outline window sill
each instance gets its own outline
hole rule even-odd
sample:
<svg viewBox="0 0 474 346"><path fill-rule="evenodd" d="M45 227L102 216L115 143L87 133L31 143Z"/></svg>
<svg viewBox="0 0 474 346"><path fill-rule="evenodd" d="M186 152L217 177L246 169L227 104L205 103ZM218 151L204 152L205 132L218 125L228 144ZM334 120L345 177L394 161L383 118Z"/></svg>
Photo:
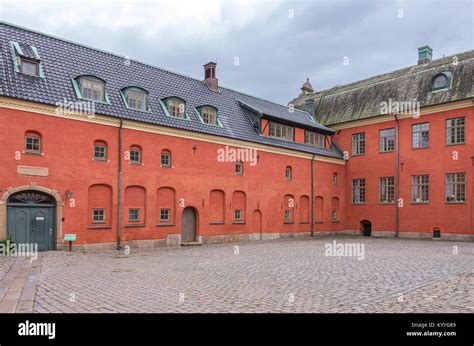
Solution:
<svg viewBox="0 0 474 346"><path fill-rule="evenodd" d="M335 223L340 223L340 221L338 220L333 220L330 222Z"/></svg>
<svg viewBox="0 0 474 346"><path fill-rule="evenodd" d="M87 229L110 229L113 227L106 225L99 225L95 226L88 226Z"/></svg>
<svg viewBox="0 0 474 346"><path fill-rule="evenodd" d="M25 150L24 149L23 154L29 155L44 156L44 153L43 152L31 151Z"/></svg>
<svg viewBox="0 0 474 346"><path fill-rule="evenodd" d="M243 221L234 221L233 224L243 225L247 223Z"/></svg>
<svg viewBox="0 0 474 346"><path fill-rule="evenodd" d="M160 168L173 168L173 166L168 165L164 165L160 164Z"/></svg>
<svg viewBox="0 0 474 346"><path fill-rule="evenodd" d="M395 150L391 150L387 151L379 151L379 154L391 153L395 153Z"/></svg>
<svg viewBox="0 0 474 346"><path fill-rule="evenodd" d="M284 221L284 224L294 224L294 222L292 221Z"/></svg>
<svg viewBox="0 0 474 346"><path fill-rule="evenodd" d="M225 225L225 222L210 222L209 225Z"/></svg>
<svg viewBox="0 0 474 346"><path fill-rule="evenodd" d="M428 205L431 203L427 202L411 202L411 205Z"/></svg>
<svg viewBox="0 0 474 346"><path fill-rule="evenodd" d="M425 147L413 147L410 149L414 150L427 149L431 148L428 146L427 146Z"/></svg>
<svg viewBox="0 0 474 346"><path fill-rule="evenodd" d="M140 163L136 162L129 162L129 165L138 166L143 166L144 165L141 161Z"/></svg>
<svg viewBox="0 0 474 346"><path fill-rule="evenodd" d="M465 201L463 202L446 202L444 203L449 205L452 204L456 205L459 204L467 204L467 202Z"/></svg>
<svg viewBox="0 0 474 346"><path fill-rule="evenodd" d="M173 223L160 223L155 225L157 226L155 227L173 227L177 225Z"/></svg>
<svg viewBox="0 0 474 346"><path fill-rule="evenodd" d="M395 203L393 202L387 203L379 202L379 205L386 205L390 206L391 205L395 205Z"/></svg>
<svg viewBox="0 0 474 346"><path fill-rule="evenodd" d="M315 224L322 224L325 222L321 221L315 221Z"/></svg>
<svg viewBox="0 0 474 346"><path fill-rule="evenodd" d="M146 225L144 224L126 224L125 223L124 228L135 228L146 227Z"/></svg>
<svg viewBox="0 0 474 346"><path fill-rule="evenodd" d="M300 224L310 224L310 222L305 221L301 221Z"/></svg>
<svg viewBox="0 0 474 346"><path fill-rule="evenodd" d="M358 206L364 206L367 204L365 203L351 203L351 205Z"/></svg>
<svg viewBox="0 0 474 346"><path fill-rule="evenodd" d="M458 143L446 144L447 148L448 147L459 145L463 145L467 144L464 142L460 142L462 143Z"/></svg>
<svg viewBox="0 0 474 346"><path fill-rule="evenodd" d="M93 158L94 163L95 162L102 163L106 163L110 162L110 160L104 159L99 159Z"/></svg>
<svg viewBox="0 0 474 346"><path fill-rule="evenodd" d="M353 157L365 156L365 152L364 154L352 154L352 158Z"/></svg>

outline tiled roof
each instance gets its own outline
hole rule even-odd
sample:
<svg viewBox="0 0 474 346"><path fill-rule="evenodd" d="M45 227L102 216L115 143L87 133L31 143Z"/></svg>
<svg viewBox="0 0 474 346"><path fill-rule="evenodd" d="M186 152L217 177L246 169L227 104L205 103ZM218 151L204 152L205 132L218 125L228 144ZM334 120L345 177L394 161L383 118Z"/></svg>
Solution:
<svg viewBox="0 0 474 346"><path fill-rule="evenodd" d="M420 64L345 85L339 86L305 95L301 95L289 103L297 107L305 110L305 104L313 101L315 119L322 124L331 125L381 115L381 103L390 101L409 102L415 100L419 101L422 107L466 99L474 97L473 83L474 67L474 50L465 52ZM431 83L434 76L442 72L450 72L452 76L452 86L447 90L440 90L431 92Z"/></svg>
<svg viewBox="0 0 474 346"><path fill-rule="evenodd" d="M106 91L110 104L95 103L95 113L170 127L210 134L333 157L342 158L341 152L335 148L325 149L261 136L237 100L242 101L273 117L310 127L316 131L333 131L314 122L307 112L296 110L292 113L287 106L277 104L254 97L220 86L220 93L210 91L205 82L106 52L9 24L0 22L0 95L54 105L65 99L73 101L77 100L71 79L81 75L93 75L106 81ZM23 46L35 46L41 59L45 78L28 77L15 72L12 61L11 41L17 42ZM120 90L128 86L137 86L149 91L149 103L152 110L148 113L127 109L120 95ZM167 117L158 100L170 96L177 96L186 100L186 109L190 121ZM223 128L202 124L193 108L207 104L216 106Z"/></svg>

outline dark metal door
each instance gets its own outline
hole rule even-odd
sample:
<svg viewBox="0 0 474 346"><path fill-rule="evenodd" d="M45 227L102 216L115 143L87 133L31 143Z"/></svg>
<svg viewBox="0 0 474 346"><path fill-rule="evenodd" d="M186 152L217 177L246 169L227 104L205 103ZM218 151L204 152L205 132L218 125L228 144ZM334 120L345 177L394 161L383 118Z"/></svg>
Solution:
<svg viewBox="0 0 474 346"><path fill-rule="evenodd" d="M193 207L188 207L186 208L185 208L182 215L181 236L181 241L184 242L192 242L196 241L196 213Z"/></svg>
<svg viewBox="0 0 474 346"><path fill-rule="evenodd" d="M54 216L55 212L54 208L24 207L8 207L7 216L7 232L10 238L17 243L25 243L30 244L37 243L39 251L54 250L55 229Z"/></svg>

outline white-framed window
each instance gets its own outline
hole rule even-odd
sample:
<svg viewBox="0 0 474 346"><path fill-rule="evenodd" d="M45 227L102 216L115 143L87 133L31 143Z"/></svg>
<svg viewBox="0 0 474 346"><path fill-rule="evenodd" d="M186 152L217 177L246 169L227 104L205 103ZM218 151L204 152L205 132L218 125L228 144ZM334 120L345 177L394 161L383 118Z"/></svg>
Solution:
<svg viewBox="0 0 474 346"><path fill-rule="evenodd" d="M183 119L186 118L185 111L185 103L183 100L176 98L170 98L168 99L167 100L167 105L168 111L170 116Z"/></svg>
<svg viewBox="0 0 474 346"><path fill-rule="evenodd" d="M242 221L242 210L240 209L235 209L234 212L234 220L237 221Z"/></svg>
<svg viewBox="0 0 474 346"><path fill-rule="evenodd" d="M140 221L140 209L136 208L130 208L129 211L129 216L128 220L131 222L136 222Z"/></svg>
<svg viewBox="0 0 474 346"><path fill-rule="evenodd" d="M366 182L365 178L361 178L359 179L353 179L352 182L352 203L355 204L365 204L366 200Z"/></svg>
<svg viewBox="0 0 474 346"><path fill-rule="evenodd" d="M284 210L284 220L287 222L292 221L292 211L290 210Z"/></svg>
<svg viewBox="0 0 474 346"><path fill-rule="evenodd" d="M412 178L412 203L429 203L429 175L413 175Z"/></svg>
<svg viewBox="0 0 474 346"><path fill-rule="evenodd" d="M365 155L365 133L354 133L356 134L352 134L352 154L353 156L360 155Z"/></svg>
<svg viewBox="0 0 474 346"><path fill-rule="evenodd" d="M92 210L92 222L95 223L105 223L106 218L105 209L99 208L97 208Z"/></svg>
<svg viewBox="0 0 474 346"><path fill-rule="evenodd" d="M80 77L79 84L81 93L81 97L88 100L102 102L105 100L105 83L99 80L86 77Z"/></svg>
<svg viewBox="0 0 474 346"><path fill-rule="evenodd" d="M304 138L305 144L306 144L317 147L324 148L325 146L326 136L323 134L305 130L304 134Z"/></svg>
<svg viewBox="0 0 474 346"><path fill-rule="evenodd" d="M147 109L147 98L148 96L146 92L138 90L130 89L129 88L126 92L127 98L127 104L128 108L141 111L146 111Z"/></svg>
<svg viewBox="0 0 474 346"><path fill-rule="evenodd" d="M429 123L422 123L420 124L416 124L412 125L412 148L416 149L419 148L425 148L429 146Z"/></svg>
<svg viewBox="0 0 474 346"><path fill-rule="evenodd" d="M269 122L269 136L289 141L294 141L294 127L289 126L273 122Z"/></svg>
<svg viewBox="0 0 474 346"><path fill-rule="evenodd" d="M170 209L166 208L162 208L161 210L160 208L160 222L169 222L170 220Z"/></svg>
<svg viewBox="0 0 474 346"><path fill-rule="evenodd" d="M446 144L450 145L455 144L461 144L465 143L465 117L457 117L459 118L447 119L446 122Z"/></svg>
<svg viewBox="0 0 474 346"><path fill-rule="evenodd" d="M379 203L382 204L389 204L394 203L394 193L395 189L394 182L395 181L393 176L391 177L383 177L379 178Z"/></svg>
<svg viewBox="0 0 474 346"><path fill-rule="evenodd" d="M241 176L243 175L243 162L236 162L235 167L235 174Z"/></svg>
<svg viewBox="0 0 474 346"><path fill-rule="evenodd" d="M446 176L446 200L445 198L446 203L466 203L466 173L447 173Z"/></svg>
<svg viewBox="0 0 474 346"><path fill-rule="evenodd" d="M105 161L107 158L107 147L105 143L101 142L97 142L95 143L94 144L94 160L103 161Z"/></svg>
<svg viewBox="0 0 474 346"><path fill-rule="evenodd" d="M292 179L292 168L291 166L287 166L285 170L285 178L287 181L291 181Z"/></svg>
<svg viewBox="0 0 474 346"><path fill-rule="evenodd" d="M394 151L395 145L395 133L394 128L392 128L388 129L380 130L380 152L389 152Z"/></svg>
<svg viewBox="0 0 474 346"><path fill-rule="evenodd" d="M34 132L27 132L25 135L25 151L29 153L41 153L41 137L38 133Z"/></svg>
<svg viewBox="0 0 474 346"><path fill-rule="evenodd" d="M141 164L142 160L142 152L140 148L135 146L130 149L130 162L134 164Z"/></svg>
<svg viewBox="0 0 474 346"><path fill-rule="evenodd" d="M201 113L202 117L204 123L212 125L216 125L218 124L217 119L217 111L215 108L207 106L203 106L201 109Z"/></svg>
<svg viewBox="0 0 474 346"><path fill-rule="evenodd" d="M171 167L171 154L169 151L165 150L164 149L161 153L160 159L160 163L162 167Z"/></svg>

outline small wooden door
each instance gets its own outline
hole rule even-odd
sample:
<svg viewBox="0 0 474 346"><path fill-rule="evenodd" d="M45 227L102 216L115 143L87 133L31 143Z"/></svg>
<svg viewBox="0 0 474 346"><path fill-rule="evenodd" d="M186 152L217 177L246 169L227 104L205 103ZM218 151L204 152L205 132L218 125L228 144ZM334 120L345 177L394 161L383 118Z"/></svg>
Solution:
<svg viewBox="0 0 474 346"><path fill-rule="evenodd" d="M181 235L181 242L195 242L196 240L197 222L197 218L195 209L191 207L188 207L184 209L182 216Z"/></svg>

